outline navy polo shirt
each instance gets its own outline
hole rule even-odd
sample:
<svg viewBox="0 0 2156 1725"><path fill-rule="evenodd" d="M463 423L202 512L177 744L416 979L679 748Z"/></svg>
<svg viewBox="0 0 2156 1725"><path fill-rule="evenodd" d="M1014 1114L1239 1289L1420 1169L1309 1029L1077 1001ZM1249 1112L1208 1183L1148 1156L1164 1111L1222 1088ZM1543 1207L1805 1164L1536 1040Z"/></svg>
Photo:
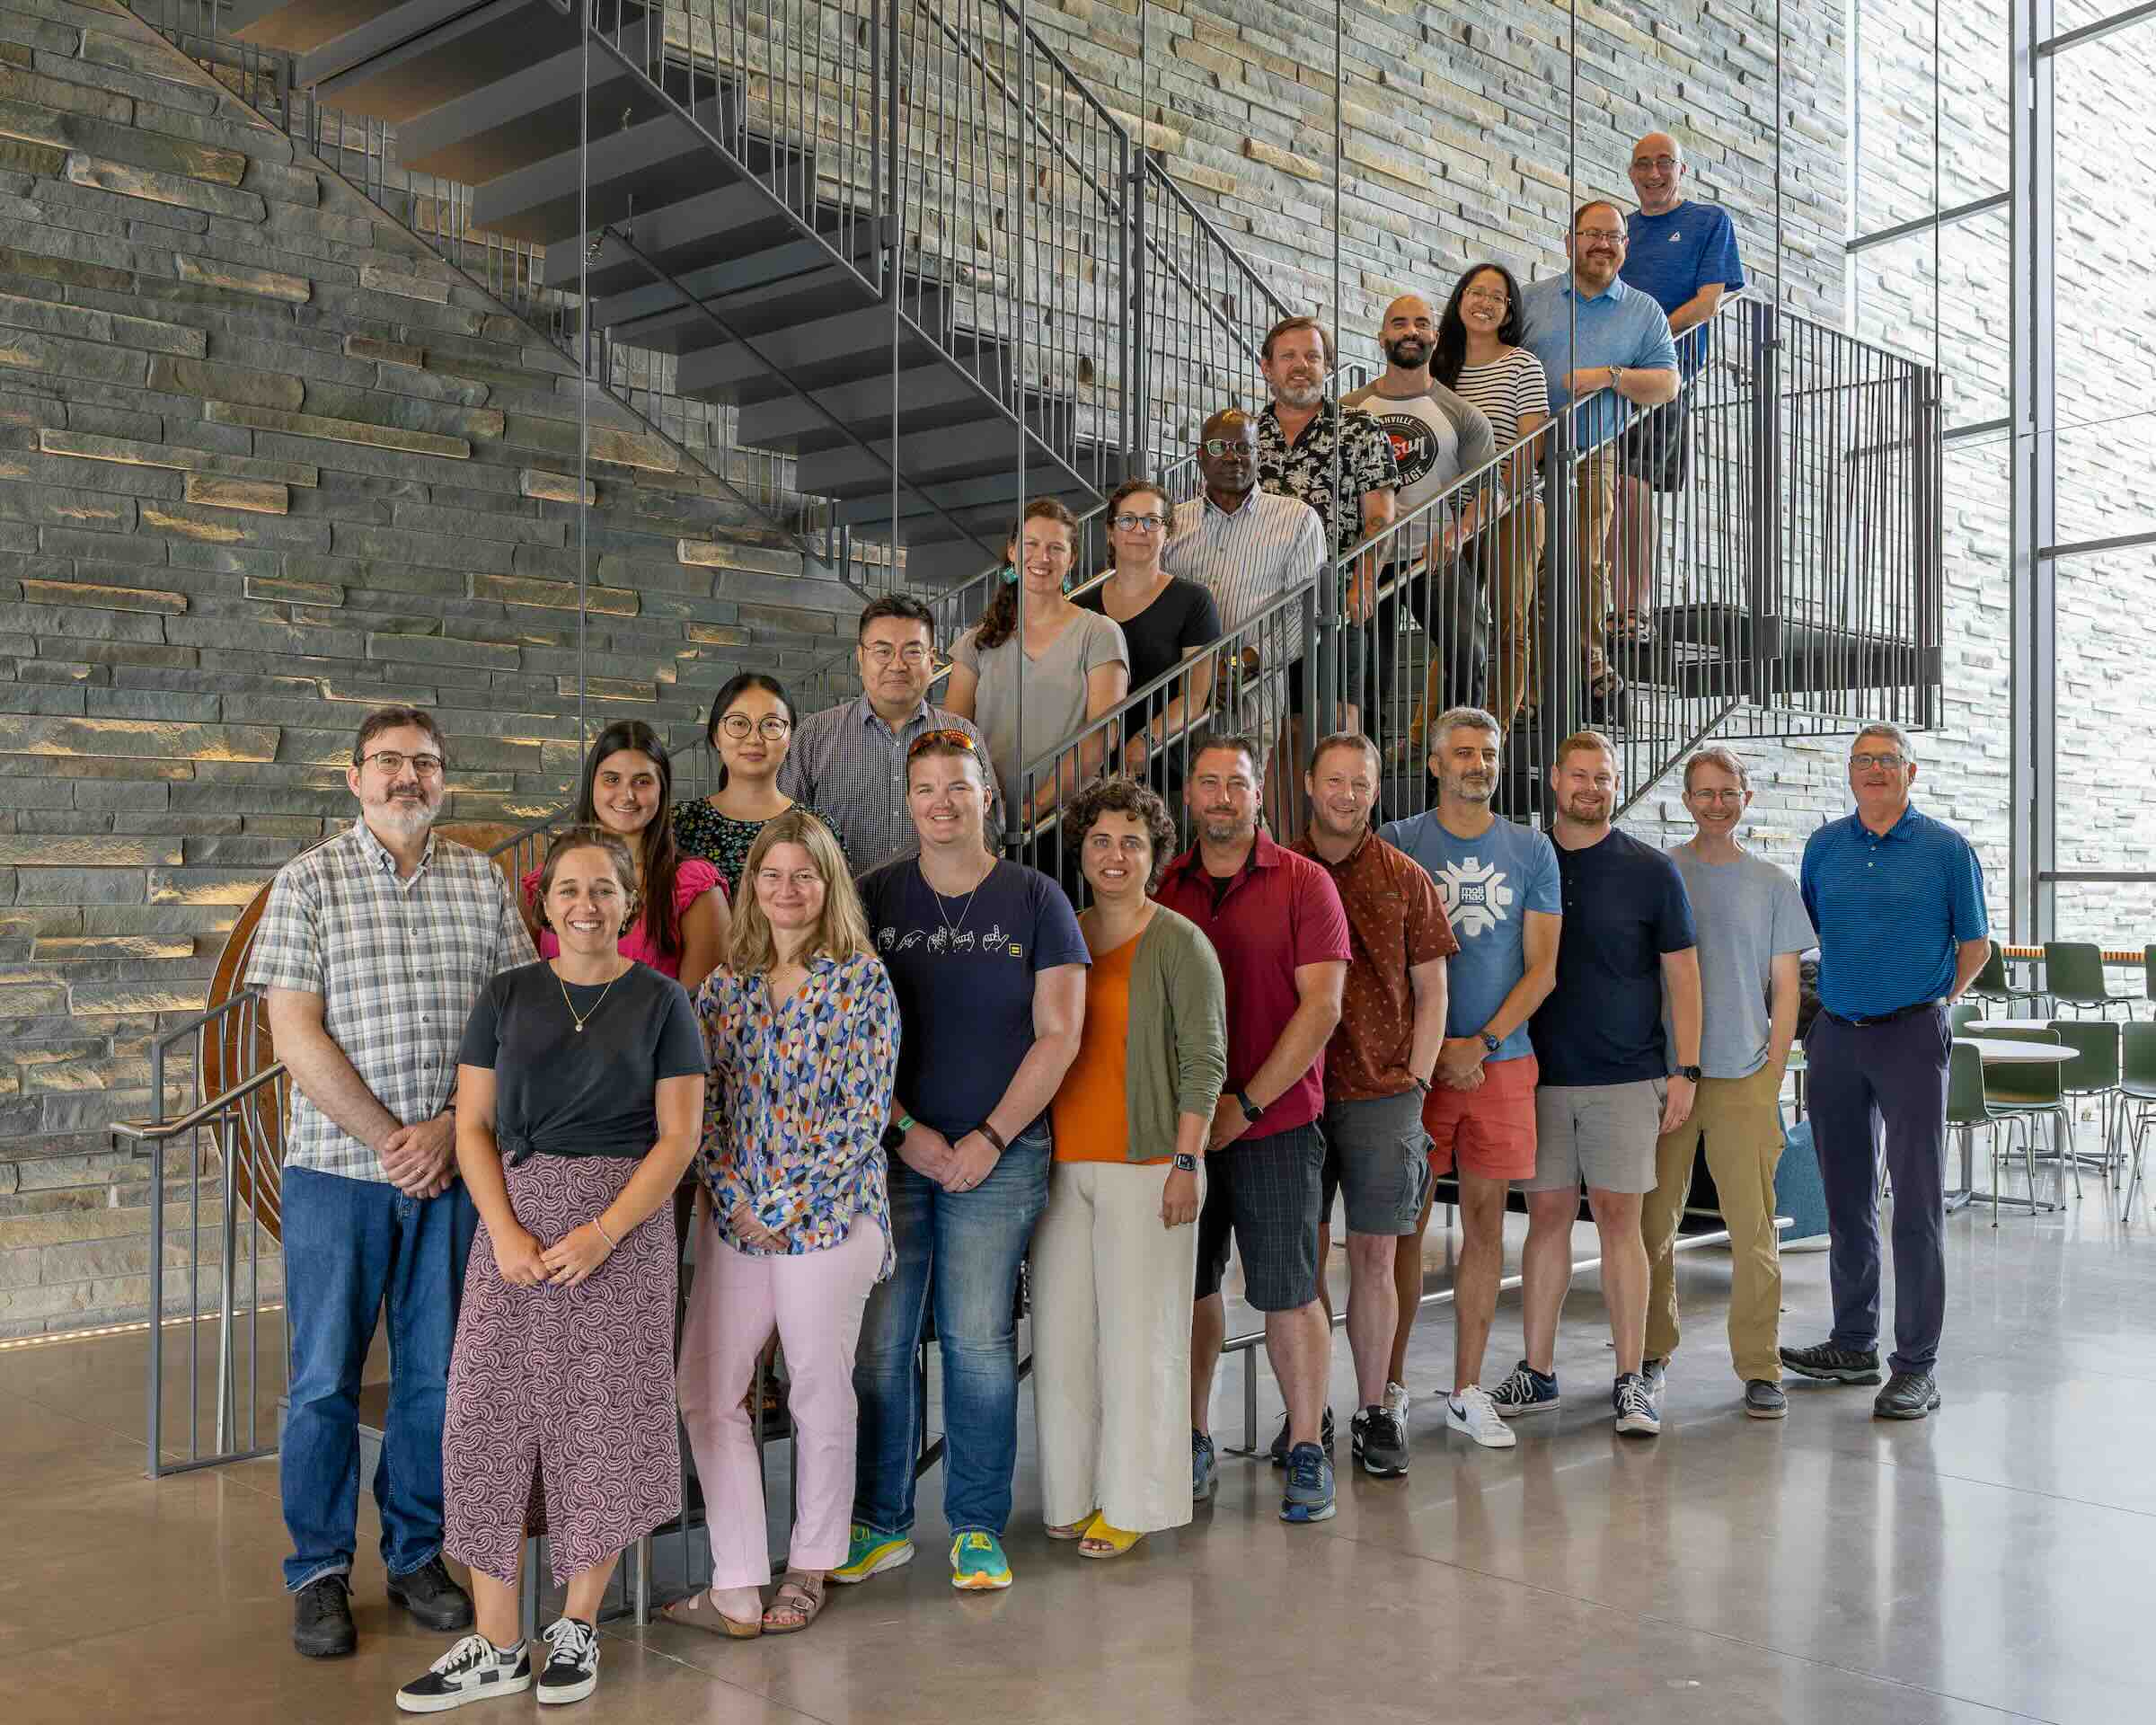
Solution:
<svg viewBox="0 0 2156 1725"><path fill-rule="evenodd" d="M1962 835L1911 806L1886 834L1874 834L1854 814L1816 828L1807 844L1800 873L1801 894L1820 942L1819 995L1824 1009L1843 1019L1880 1017L1945 995L1953 986L1960 942L1987 937L1989 931L1981 867L1975 849Z"/></svg>

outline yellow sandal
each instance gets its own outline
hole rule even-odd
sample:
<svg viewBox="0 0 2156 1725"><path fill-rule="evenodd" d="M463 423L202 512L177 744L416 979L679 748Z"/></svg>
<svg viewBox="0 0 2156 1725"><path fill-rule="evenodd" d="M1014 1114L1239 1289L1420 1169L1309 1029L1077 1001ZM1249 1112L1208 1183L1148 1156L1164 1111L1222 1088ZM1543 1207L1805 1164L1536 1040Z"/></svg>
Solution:
<svg viewBox="0 0 2156 1725"><path fill-rule="evenodd" d="M1047 1525L1045 1529L1047 1538L1057 1541L1074 1541L1082 1539L1099 1515L1098 1510L1090 1512L1077 1520L1066 1525Z"/></svg>
<svg viewBox="0 0 2156 1725"><path fill-rule="evenodd" d="M1119 1529L1107 1522L1104 1516L1097 1516L1084 1531L1080 1545L1080 1556L1091 1559L1108 1559L1126 1555L1145 1535ZM1106 1549L1092 1549L1097 1545Z"/></svg>

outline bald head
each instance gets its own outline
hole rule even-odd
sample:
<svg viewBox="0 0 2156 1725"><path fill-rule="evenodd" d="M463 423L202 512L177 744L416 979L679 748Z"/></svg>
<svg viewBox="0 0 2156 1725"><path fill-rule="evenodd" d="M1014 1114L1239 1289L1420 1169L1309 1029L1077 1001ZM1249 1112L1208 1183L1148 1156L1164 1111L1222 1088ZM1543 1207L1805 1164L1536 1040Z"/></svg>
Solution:
<svg viewBox="0 0 2156 1725"><path fill-rule="evenodd" d="M1657 131L1642 136L1633 147L1628 172L1643 213L1652 216L1665 214L1683 199L1682 183L1685 169L1681 146L1672 135Z"/></svg>
<svg viewBox="0 0 2156 1725"><path fill-rule="evenodd" d="M1387 306L1379 332L1380 344L1387 357L1393 377L1427 382L1427 368L1434 354L1436 318L1429 301L1411 294L1399 296Z"/></svg>

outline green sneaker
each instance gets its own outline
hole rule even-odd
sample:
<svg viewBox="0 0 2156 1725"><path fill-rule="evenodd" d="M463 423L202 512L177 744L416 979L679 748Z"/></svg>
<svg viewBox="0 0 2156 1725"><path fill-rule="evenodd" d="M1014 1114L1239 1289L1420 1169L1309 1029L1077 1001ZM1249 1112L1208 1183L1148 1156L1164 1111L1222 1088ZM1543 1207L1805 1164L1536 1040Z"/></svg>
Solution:
<svg viewBox="0 0 2156 1725"><path fill-rule="evenodd" d="M989 1533L976 1531L959 1535L953 1541L950 1552L953 1588L968 1590L1002 1589L1010 1586L1013 1576L998 1538Z"/></svg>
<svg viewBox="0 0 2156 1725"><path fill-rule="evenodd" d="M829 1573L829 1580L843 1584L860 1583L885 1570L901 1567L912 1561L915 1551L912 1542L904 1535L888 1535L856 1523L852 1526L847 1561Z"/></svg>

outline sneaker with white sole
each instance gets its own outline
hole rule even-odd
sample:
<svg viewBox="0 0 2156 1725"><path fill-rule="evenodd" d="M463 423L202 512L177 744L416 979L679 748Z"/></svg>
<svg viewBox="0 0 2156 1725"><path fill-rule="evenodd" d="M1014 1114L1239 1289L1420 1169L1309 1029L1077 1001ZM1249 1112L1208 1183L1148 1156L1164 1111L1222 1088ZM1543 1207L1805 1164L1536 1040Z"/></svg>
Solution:
<svg viewBox="0 0 2156 1725"><path fill-rule="evenodd" d="M829 1572L828 1580L844 1585L860 1584L876 1574L910 1563L915 1555L915 1546L908 1536L884 1533L856 1523L851 1528L847 1561Z"/></svg>
<svg viewBox="0 0 2156 1725"><path fill-rule="evenodd" d="M394 1699L397 1709L411 1713L443 1712L475 1702L523 1693L532 1685L530 1658L525 1641L508 1650L498 1649L483 1636L474 1633L463 1637L421 1676L398 1689Z"/></svg>
<svg viewBox="0 0 2156 1725"><path fill-rule="evenodd" d="M1523 1358L1511 1374L1490 1393L1495 1411L1507 1419L1553 1411L1562 1405L1556 1375L1535 1372Z"/></svg>
<svg viewBox="0 0 2156 1725"><path fill-rule="evenodd" d="M1410 1393L1404 1384L1394 1381L1387 1381L1382 1405L1390 1412L1396 1414L1405 1425L1409 1417L1411 1399Z"/></svg>
<svg viewBox="0 0 2156 1725"><path fill-rule="evenodd" d="M536 1699L542 1704L565 1704L583 1700L596 1690L600 1650L595 1627L584 1621L563 1616L541 1632L549 1650L547 1659L537 1678Z"/></svg>
<svg viewBox="0 0 2156 1725"><path fill-rule="evenodd" d="M1479 1446L1496 1448L1515 1446L1516 1436L1500 1416L1490 1393L1472 1384L1447 1399L1446 1421L1448 1429L1466 1434Z"/></svg>
<svg viewBox="0 0 2156 1725"><path fill-rule="evenodd" d="M1617 1433L1629 1435L1658 1435L1661 1426L1659 1412L1647 1379L1641 1373L1621 1373L1614 1381L1612 1396Z"/></svg>

